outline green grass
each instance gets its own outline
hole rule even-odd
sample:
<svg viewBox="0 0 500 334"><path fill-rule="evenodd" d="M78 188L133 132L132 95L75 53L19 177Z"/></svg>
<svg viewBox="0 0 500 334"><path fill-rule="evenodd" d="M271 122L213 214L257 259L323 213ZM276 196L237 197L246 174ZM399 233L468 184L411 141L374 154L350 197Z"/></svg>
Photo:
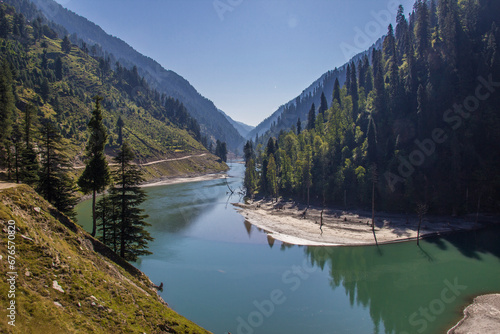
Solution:
<svg viewBox="0 0 500 334"><path fill-rule="evenodd" d="M150 281L145 275L129 265L120 266L110 259L109 250L64 216L58 220L60 214L48 203L37 195L29 186L21 186L0 191L0 228L5 229L9 220L15 220L18 230L16 234L16 270L19 275L16 288L16 299L17 311L15 328L7 324L6 306L8 302L8 285L5 279L0 280L0 302L2 306L0 313L0 332L5 333L167 333L209 333L167 307L157 295ZM0 245L0 252L4 257L0 263L0 270L5 273L9 271L5 257L7 253L7 235L4 231ZM63 289L64 294L51 287L55 279ZM95 252L92 248L99 249L100 253ZM54 302L59 302L62 306L57 306ZM21 235L31 239L24 239Z"/></svg>

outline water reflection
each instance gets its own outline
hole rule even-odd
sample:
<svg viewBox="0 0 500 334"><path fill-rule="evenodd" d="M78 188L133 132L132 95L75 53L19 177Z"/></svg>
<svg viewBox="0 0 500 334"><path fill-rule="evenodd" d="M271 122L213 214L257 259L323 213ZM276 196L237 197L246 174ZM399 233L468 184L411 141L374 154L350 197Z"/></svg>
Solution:
<svg viewBox="0 0 500 334"><path fill-rule="evenodd" d="M166 187L159 187L149 188L147 192L148 200L144 205L144 209L150 216L149 222L152 224L154 229L160 229L166 232L173 233L181 233L201 217L207 214L213 209L215 204L222 200L226 201L226 195L224 188L226 184L224 180L214 180L212 181L205 181L201 187L199 183L193 183L183 184Z"/></svg>
<svg viewBox="0 0 500 334"><path fill-rule="evenodd" d="M382 322L386 333L410 333L419 332L430 333L447 324L452 324L460 309L455 301L466 302L469 296L498 290L500 247L497 237L500 233L500 228L491 228L487 230L478 231L476 238L472 232L449 235L443 238L433 238L421 243L420 248L414 244L392 245L365 247L345 247L341 248L307 247L305 252L312 263L324 270L328 270L332 289L342 288L349 297L351 307L369 308L375 332L379 332ZM470 261L465 261L461 254L466 255Z"/></svg>
<svg viewBox="0 0 500 334"><path fill-rule="evenodd" d="M254 331L259 334L276 333L302 334L307 333L418 333L436 333L452 326L461 316L461 307L468 302L470 296L499 290L500 246L497 242L500 231L477 232L477 238L472 235L449 235L439 239L430 239L417 246L414 242L370 247L297 247L274 239L246 221L228 203L239 200L238 196L228 199L228 188L224 179L148 188L148 200L143 207L149 215L150 232L156 239L149 245L153 255L142 258L136 265L157 284L164 281L165 289L162 295L174 309L215 333L237 332L237 317L247 317L256 310L254 302L269 298L269 293L278 288L286 293L287 302L276 306L272 316L266 317L264 325ZM290 285L283 281L283 274L306 261L318 269L302 282L299 289L290 292ZM244 165L232 164L228 182L233 190L241 187ZM90 201L79 204L79 222L90 224ZM457 287L458 296L450 293L449 285ZM452 303L445 303L441 297L446 288L446 300L454 299Z"/></svg>

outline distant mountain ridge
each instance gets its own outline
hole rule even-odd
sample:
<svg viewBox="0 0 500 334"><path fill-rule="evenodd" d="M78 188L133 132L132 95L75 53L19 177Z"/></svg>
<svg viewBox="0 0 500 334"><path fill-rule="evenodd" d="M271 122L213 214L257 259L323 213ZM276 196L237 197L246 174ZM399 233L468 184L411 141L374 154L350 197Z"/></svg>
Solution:
<svg viewBox="0 0 500 334"><path fill-rule="evenodd" d="M266 134L271 129L270 135L276 135L282 130L288 131L291 125L295 125L299 117L301 121L307 120L307 114L313 102L317 108L320 104L321 93L324 93L330 108L332 101L332 94L334 87L335 79L339 79L340 87L345 83L347 66L353 61L357 65L358 61L367 54L371 62L371 56L373 49L378 49L382 48L383 36L368 49L368 50L358 54L345 64L340 67L325 73L308 87L302 91L300 95L281 106L273 113L259 124L245 136L248 139L254 139L257 135L261 136Z"/></svg>
<svg viewBox="0 0 500 334"><path fill-rule="evenodd" d="M243 143L244 139L235 128L210 100L204 97L184 78L171 70L167 70L154 60L141 54L121 39L108 34L96 24L83 17L68 10L52 0L31 0L41 12L50 20L66 29L72 36L73 43L79 38L90 46L97 44L108 54L112 54L121 64L128 68L137 66L139 74L147 80L151 87L182 102L186 107L188 111L199 123L203 134L214 140L218 139L226 142L230 150L236 151ZM6 2L13 5L17 2L19 8L19 1L7 0ZM21 2L29 2L27 0Z"/></svg>
<svg viewBox="0 0 500 334"><path fill-rule="evenodd" d="M219 113L220 111L226 118L235 128L240 134L242 137L246 137L247 134L255 128L255 126L251 126L246 124L242 122L236 121L219 109Z"/></svg>

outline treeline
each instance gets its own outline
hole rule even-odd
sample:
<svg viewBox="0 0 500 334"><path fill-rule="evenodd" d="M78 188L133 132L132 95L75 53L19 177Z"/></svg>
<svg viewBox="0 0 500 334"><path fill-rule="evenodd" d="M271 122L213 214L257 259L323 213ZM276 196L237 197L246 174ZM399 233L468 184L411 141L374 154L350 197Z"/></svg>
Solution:
<svg viewBox="0 0 500 334"><path fill-rule="evenodd" d="M139 256L150 254L147 250L147 242L153 239L146 230L146 216L139 207L146 197L139 185L143 180L142 175L136 164L132 163L134 159L133 149L125 138L135 138L122 132L126 128L124 118L131 115L121 114L115 124L106 119L101 108L102 98L95 97L95 107L89 119L85 110L78 112L72 109L89 102L90 91L85 88L85 83L99 87L98 81L92 81L93 71L101 69L101 75L105 81L121 83L104 90L108 97L108 107L113 107L113 103L124 103L125 90L117 90L115 86L138 85L142 87L137 99L144 98L142 102L151 104L153 112L159 107L152 104L148 94L154 94L133 71L123 69L118 73L103 74L102 59L94 59L95 63L101 61L98 66L88 58L81 58L67 37L62 40L54 39L57 34L40 20L30 23L8 6L0 5L0 129L0 165L3 179L29 184L58 209L74 219L77 190L92 195L95 204L96 195L107 190L110 194L104 198L111 204L112 214L106 214L110 219L100 222L101 233L97 231L97 210L93 209L93 236L97 236L125 259L133 261ZM87 166L76 183L72 160L82 142L88 142L82 157ZM189 122L189 118L185 116L182 104L176 103L169 109L159 109L171 113L173 118L179 117L181 122ZM105 147L114 146L116 155L114 161L118 167L111 171L106 160ZM79 77L75 68L77 63L89 72L88 77ZM116 128L118 135L116 142L110 140L110 127ZM158 123L151 123L153 118L142 117L151 124L148 131L153 131ZM176 129L173 133L182 136L184 132ZM108 206L100 205L101 213ZM165 97L165 104L173 102ZM81 132L88 129L88 135Z"/></svg>
<svg viewBox="0 0 500 334"><path fill-rule="evenodd" d="M275 197L289 196L322 203L368 207L374 199L378 209L413 212L419 203L427 205L433 213L463 214L480 210L500 211L500 176L497 171L500 164L500 115L498 111L500 100L500 56L498 48L500 33L495 21L500 21L500 3L488 1L462 1L452 0L424 1L418 0L407 18L402 5L399 9L396 28L390 25L381 50L373 49L371 59L367 57L348 65L345 84L341 88L337 80L331 95L330 107L325 110L324 101L318 108L312 103L307 121L301 120L288 132L282 131L277 138L269 138L266 146L248 141L245 147L246 170L245 185L249 196L258 193Z"/></svg>
<svg viewBox="0 0 500 334"><path fill-rule="evenodd" d="M14 7L24 14L28 20L33 21L41 16L43 24L50 28L60 36L69 36L70 41L92 57L105 60L103 65L115 69L115 65L119 59L122 67L133 71L135 65L138 72L149 85L151 91L157 91L148 95L154 98L156 104L161 104L162 95L180 100L189 112L190 117L194 118L200 126L201 134L201 141L206 148L215 144L217 139L227 142L229 148L235 151L241 146L243 139L236 130L215 107L211 101L201 96L185 79L173 72L164 69L155 61L140 54L120 39L106 34L99 26L51 1L11 0L2 1ZM181 128L186 129L198 140L197 133L197 128L191 120L187 122L178 124ZM107 108L106 96L102 105ZM70 35L68 30L79 32ZM58 25L50 20L58 21ZM133 84L130 89L137 88ZM161 117L161 112L156 114Z"/></svg>
<svg viewBox="0 0 500 334"><path fill-rule="evenodd" d="M58 38L58 34L51 26L60 31L66 31L61 27L50 23L40 17L35 18L32 23L28 23L23 14L18 13L11 7L2 5L0 11L0 38L4 38L2 53L15 70L17 79L27 88L34 89L41 99L36 103L40 106L47 102L60 110L59 96L50 90L52 85L59 81L65 81L64 89L66 94L84 99L87 104L91 104L91 96L85 96L85 88L77 85L67 79L71 66L62 54L56 57L47 52L48 44L44 37L55 40ZM145 109L157 120L169 123L181 129L185 129L195 140L202 142L200 124L192 117L182 103L151 88L145 79L139 75L136 65L128 69L115 60L113 55L102 52L99 46L88 47L86 43L77 39L80 49L99 63L97 76L103 83L111 85L124 93L137 107ZM39 47L43 48L39 67L35 69L31 66L29 56L29 48L33 46L38 42L42 43ZM65 54L69 54L74 46L69 37L65 35L61 44L61 49ZM116 102L105 99L103 102L106 107L116 109ZM64 136L69 137L78 132L78 128L73 125ZM58 116L63 117L59 112Z"/></svg>

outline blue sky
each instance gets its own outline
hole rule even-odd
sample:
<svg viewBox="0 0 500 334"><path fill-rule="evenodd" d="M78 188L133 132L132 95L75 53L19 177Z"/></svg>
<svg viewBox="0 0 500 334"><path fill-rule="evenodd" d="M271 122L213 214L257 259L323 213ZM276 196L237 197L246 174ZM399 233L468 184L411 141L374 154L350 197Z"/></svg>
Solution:
<svg viewBox="0 0 500 334"><path fill-rule="evenodd" d="M99 25L108 33L120 38L145 55L154 59L167 69L173 70L188 80L201 94L214 102L216 106L235 119L251 125L256 125L283 104L294 98L322 74L344 64L354 52L364 50L387 31L387 21L394 24L397 6L402 3L407 14L411 11L414 0L358 0L354 1L336 0L119 0L56 0L67 8Z"/></svg>

